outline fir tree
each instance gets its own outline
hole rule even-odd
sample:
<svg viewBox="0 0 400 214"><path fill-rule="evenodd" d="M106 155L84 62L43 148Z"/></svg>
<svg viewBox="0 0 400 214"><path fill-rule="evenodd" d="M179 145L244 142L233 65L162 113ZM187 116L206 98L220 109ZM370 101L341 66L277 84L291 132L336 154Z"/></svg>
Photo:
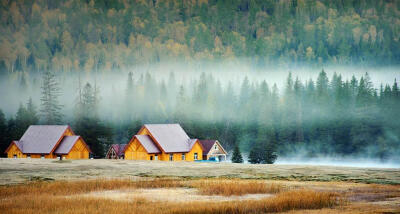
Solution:
<svg viewBox="0 0 400 214"><path fill-rule="evenodd" d="M255 145L255 147L254 145L250 151L248 159L248 163L249 162L253 164L258 164L262 162L262 151L260 150L261 148L257 145Z"/></svg>
<svg viewBox="0 0 400 214"><path fill-rule="evenodd" d="M134 73L130 72L128 74L127 84L125 94L126 92L126 102L125 102L127 118L125 119L132 120L134 116L134 111L135 113L134 108L135 107L134 102L135 98L134 93L134 87L133 74Z"/></svg>
<svg viewBox="0 0 400 214"><path fill-rule="evenodd" d="M273 164L277 158L275 140L271 140L267 143L265 153L264 159L265 158L263 162L269 164Z"/></svg>
<svg viewBox="0 0 400 214"><path fill-rule="evenodd" d="M38 124L39 120L38 115L37 117L37 112L35 104L33 102L32 98L29 98L28 103L26 105L27 116L28 124L33 125Z"/></svg>
<svg viewBox="0 0 400 214"><path fill-rule="evenodd" d="M25 107L21 103L17 111L15 118L16 127L17 127L15 131L16 131L16 134L17 138L20 138L28 127L29 127L30 124L29 124L27 111Z"/></svg>
<svg viewBox="0 0 400 214"><path fill-rule="evenodd" d="M232 157L232 159L231 159L233 163L243 163L243 159L238 145L236 143L234 149Z"/></svg>
<svg viewBox="0 0 400 214"><path fill-rule="evenodd" d="M42 77L42 85L41 90L42 88L41 105L41 116L45 124L51 125L54 124L61 124L62 120L62 115L61 111L62 105L60 105L58 99L60 95L60 90L61 90L56 79L56 75L52 72L48 71L45 71Z"/></svg>
<svg viewBox="0 0 400 214"><path fill-rule="evenodd" d="M86 83L83 89L82 94L81 102L77 102L76 109L75 128L76 132L80 134L85 140L88 145L91 149L95 158L100 158L105 156L105 150L111 143L112 134L111 129L102 123L98 116L97 109L98 101L96 90L92 87L90 83Z"/></svg>
<svg viewBox="0 0 400 214"><path fill-rule="evenodd" d="M0 108L0 157L4 157L5 155L4 153L8 146L11 142L9 142L7 141L7 137L8 133L7 132L7 122L4 114Z"/></svg>

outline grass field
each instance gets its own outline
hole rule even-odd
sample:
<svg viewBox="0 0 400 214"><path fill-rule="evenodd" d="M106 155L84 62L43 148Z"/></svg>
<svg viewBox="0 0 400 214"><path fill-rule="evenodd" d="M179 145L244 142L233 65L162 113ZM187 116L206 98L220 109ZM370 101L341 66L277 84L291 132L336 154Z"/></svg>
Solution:
<svg viewBox="0 0 400 214"><path fill-rule="evenodd" d="M0 209L6 213L120 213L316 213L400 213L400 169L392 169L283 165L258 165L219 163L150 162L144 161L98 160L61 161L34 159L0 159Z"/></svg>
<svg viewBox="0 0 400 214"><path fill-rule="evenodd" d="M0 184L23 183L28 181L43 180L57 180L86 179L111 178L134 178L151 177L155 178L160 177L201 178L234 178L253 179L276 180L303 181L343 181L359 183L392 184L400 184L400 168L393 169L381 168L367 168L324 166L294 165L259 165L243 164L221 163L202 163L180 162L165 162L159 161L155 162L145 161L111 160L90 160L58 161L46 159L0 159Z"/></svg>

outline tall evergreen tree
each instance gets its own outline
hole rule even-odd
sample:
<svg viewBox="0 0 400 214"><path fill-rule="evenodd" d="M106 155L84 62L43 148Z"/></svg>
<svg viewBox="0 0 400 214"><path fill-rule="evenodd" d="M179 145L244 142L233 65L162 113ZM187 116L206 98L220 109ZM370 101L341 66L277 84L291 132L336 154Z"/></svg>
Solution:
<svg viewBox="0 0 400 214"><path fill-rule="evenodd" d="M4 157L5 155L4 153L8 146L11 142L8 142L7 139L7 134L8 136L7 129L7 122L4 114L2 110L0 108L0 157Z"/></svg>
<svg viewBox="0 0 400 214"><path fill-rule="evenodd" d="M248 159L248 163L249 162L253 164L258 164L262 163L264 156L263 158L264 151L262 147L259 143L256 143L251 149L249 153Z"/></svg>
<svg viewBox="0 0 400 214"><path fill-rule="evenodd" d="M273 164L277 158L276 147L277 147L277 143L275 135L275 133L271 132L268 141L266 145L265 152L265 154L263 162L269 164Z"/></svg>
<svg viewBox="0 0 400 214"><path fill-rule="evenodd" d="M18 139L22 136L25 131L29 126L30 125L28 120L28 116L26 108L21 103L18 109L15 117L16 129L16 135Z"/></svg>
<svg viewBox="0 0 400 214"><path fill-rule="evenodd" d="M33 125L34 125L38 124L39 120L39 118L37 114L36 106L33 102L32 98L29 98L27 105L26 103L26 108L28 119L28 124Z"/></svg>
<svg viewBox="0 0 400 214"><path fill-rule="evenodd" d="M133 119L135 110L134 107L135 109L134 100L135 102L134 89L134 85L133 74L134 73L130 72L128 74L127 84L125 94L126 92L126 97L125 105L127 117L126 119L131 120Z"/></svg>
<svg viewBox="0 0 400 214"><path fill-rule="evenodd" d="M97 101L98 100L96 91L89 82L84 87L82 92L82 96L81 103L77 102L76 109L75 127L76 133L79 133L85 140L88 145L91 149L95 158L100 158L105 156L106 149L112 142L112 134L111 129L102 123L98 116L97 107L98 104Z"/></svg>
<svg viewBox="0 0 400 214"><path fill-rule="evenodd" d="M238 145L236 144L235 144L233 152L232 159L231 159L233 163L243 163L243 159Z"/></svg>
<svg viewBox="0 0 400 214"><path fill-rule="evenodd" d="M63 115L61 112L62 106L59 102L58 99L61 93L61 90L57 81L56 76L53 72L49 71L45 71L42 76L42 85L41 90L42 88L41 103L41 108L40 112L44 123L50 125L57 124L61 124Z"/></svg>

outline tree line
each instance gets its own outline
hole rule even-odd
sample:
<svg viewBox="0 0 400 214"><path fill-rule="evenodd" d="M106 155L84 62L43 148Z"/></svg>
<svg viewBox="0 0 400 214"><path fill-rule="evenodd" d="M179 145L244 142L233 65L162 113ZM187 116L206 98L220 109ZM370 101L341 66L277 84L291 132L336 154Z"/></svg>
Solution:
<svg viewBox="0 0 400 214"><path fill-rule="evenodd" d="M270 85L264 80L251 81L246 76L239 85L229 82L223 84L210 73L204 73L186 84L178 84L174 72L170 73L167 80L158 80L148 72L136 76L131 72L126 74L126 79L124 93L113 97L122 99L122 103L111 101L112 109L117 117L102 116L100 110L108 100L101 99L101 86L89 82L81 84L78 77L79 87L76 91L76 100L72 119L66 120L62 112L63 107L58 100L60 90L56 75L46 71L42 77L41 96L39 112L31 98L25 105L21 104L15 116L6 117L0 112L0 140L3 152L12 140L18 140L30 124L60 124L68 122L76 133L82 136L92 149L96 157L104 157L106 150L111 143L126 143L144 123L180 123L190 136L200 139L218 139L228 151L236 150L235 146L245 154L251 163L273 163L277 157L297 156L312 157L332 155L368 157L386 160L399 154L400 121L396 119L400 112L400 91L396 80L391 84L374 87L368 72L359 78L353 77L345 81L340 74L335 73L330 79L323 69L316 79L301 80L290 73L287 77L285 87L279 90L276 84Z"/></svg>
<svg viewBox="0 0 400 214"><path fill-rule="evenodd" d="M251 63L260 66L271 63L278 64L354 64L352 63L386 65L400 62L400 1L369 0L324 1L320 0L240 0L236 1L220 0L170 0L166 1L150 0L116 0L112 1L100 0L18 1L13 0L0 2L0 72L56 70L61 71L89 71L123 69L145 64L152 64L162 61L185 60L183 61L249 59Z"/></svg>

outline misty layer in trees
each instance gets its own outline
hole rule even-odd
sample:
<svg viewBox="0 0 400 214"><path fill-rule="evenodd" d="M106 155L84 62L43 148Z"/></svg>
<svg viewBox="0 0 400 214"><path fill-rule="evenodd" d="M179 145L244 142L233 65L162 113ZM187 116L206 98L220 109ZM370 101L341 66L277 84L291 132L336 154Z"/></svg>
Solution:
<svg viewBox="0 0 400 214"><path fill-rule="evenodd" d="M58 125L62 123L62 119L63 115L61 111L62 106L59 102L59 97L61 93L60 83L57 81L55 73L50 71L47 71L42 74L41 99L41 107L40 111L44 124L51 125Z"/></svg>
<svg viewBox="0 0 400 214"><path fill-rule="evenodd" d="M75 114L73 126L76 133L79 133L91 149L93 157L98 158L105 157L106 153L106 149L112 144L112 133L111 129L102 122L98 116L99 94L97 86L92 87L91 83L86 83L82 90L79 84L77 103L75 107Z"/></svg>
<svg viewBox="0 0 400 214"><path fill-rule="evenodd" d="M120 73L119 76L124 76L124 82L116 81L119 91L113 87L108 97L105 91L106 85L94 86L87 84L80 90L70 85L65 85L67 81L60 81L59 86L65 91L72 92L69 99L62 99L73 103L76 108L75 114L70 113L66 114L63 123L67 123L90 144L99 158L104 152L104 147L113 141L117 143L126 143L143 123L180 123L191 136L201 139L218 139L227 150L232 150L235 144L239 145L242 152L249 153L252 148L260 147L262 151L273 151L260 156L267 158L273 162L275 155L286 156L300 155L310 157L325 155L337 155L381 158L383 160L396 157L399 152L400 121L396 119L400 113L400 94L397 81L374 88L370 76L366 74L359 78L353 77L345 81L340 74L334 74L330 79L323 70L316 78L303 81L291 74L287 77L285 85L280 93L276 85L271 86L262 80L239 79L240 84L229 82L222 83L211 73L203 73L199 76L191 76L184 82L178 81L174 73L163 79L148 72L142 74L132 73ZM6 124L7 136L1 136L2 146L7 145L13 140L21 137L17 127L25 127L30 119L25 119L27 109L33 109L22 104L15 117L0 118L0 123ZM40 90L40 85L33 75L26 79L28 90L23 93ZM4 77L10 85L19 85L20 80L12 75ZM79 77L72 75L56 75L57 79L62 78L66 80L71 79L75 82L79 82ZM61 112L72 112L65 105ZM113 81L103 73L109 85ZM40 104L38 96L31 103ZM103 87L102 94L97 88ZM16 93L20 90L9 90Z"/></svg>
<svg viewBox="0 0 400 214"><path fill-rule="evenodd" d="M302 0L227 1L160 1L148 0L137 2L123 0L107 1L92 0L88 1L54 1L39 0L35 1L0 1L0 33L0 72L56 70L57 71L74 71L83 70L92 71L128 68L140 64L151 64L161 61L179 59L188 61L251 58L253 64L261 66L273 62L278 64L307 62L320 64L324 63L343 64L355 63L366 64L398 64L400 60L400 1L370 0L325 1L319 0L306 1Z"/></svg>

